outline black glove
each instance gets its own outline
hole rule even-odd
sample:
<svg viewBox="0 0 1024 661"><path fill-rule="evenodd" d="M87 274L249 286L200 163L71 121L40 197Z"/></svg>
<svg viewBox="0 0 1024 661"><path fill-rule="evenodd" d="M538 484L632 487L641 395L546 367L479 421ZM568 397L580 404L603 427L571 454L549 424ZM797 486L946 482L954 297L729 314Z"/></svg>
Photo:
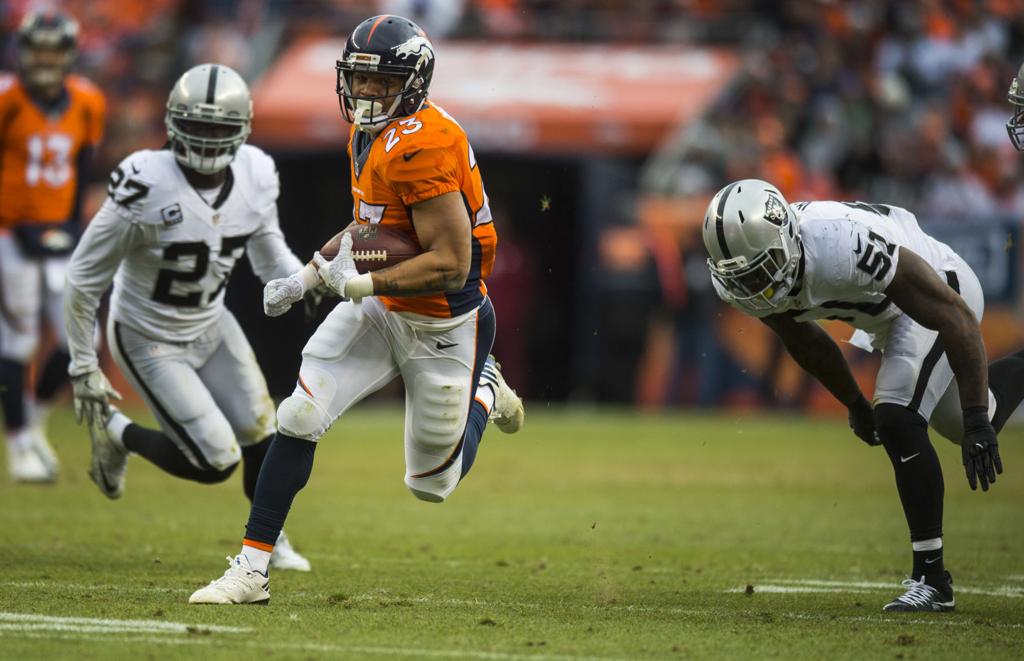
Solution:
<svg viewBox="0 0 1024 661"><path fill-rule="evenodd" d="M963 413L965 435L961 445L963 462L969 484L972 490L976 490L979 480L983 491L987 491L990 483L995 483L997 474L1002 474L1003 468L999 453L996 433L988 417L987 407L979 406L965 409Z"/></svg>
<svg viewBox="0 0 1024 661"><path fill-rule="evenodd" d="M872 407L870 403L861 395L854 403L849 406L848 420L849 424L855 435L870 446L877 446L883 444L878 436L875 426Z"/></svg>

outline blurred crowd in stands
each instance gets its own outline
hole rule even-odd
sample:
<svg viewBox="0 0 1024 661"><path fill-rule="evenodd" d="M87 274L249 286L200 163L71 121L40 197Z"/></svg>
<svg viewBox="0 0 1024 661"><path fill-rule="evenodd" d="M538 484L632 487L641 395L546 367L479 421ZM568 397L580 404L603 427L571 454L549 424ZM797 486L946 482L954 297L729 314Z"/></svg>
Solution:
<svg viewBox="0 0 1024 661"><path fill-rule="evenodd" d="M686 157L661 185L674 194L712 190L722 181L759 173L796 198L841 195L892 202L926 213L971 217L997 211L1024 212L1024 189L1016 185L1019 163L1005 138L1006 90L1024 52L1024 0L822 1L802 0L310 0L70 0L54 3L75 15L83 26L79 67L112 97L110 132L104 151L112 159L143 144L160 143L162 107L170 81L191 64L212 59L231 65L250 78L257 76L284 45L305 34L343 33L367 15L380 12L404 14L420 22L434 38L655 43L686 42L736 46L747 56L743 74L708 119L688 135ZM8 0L0 10L5 63L10 65L13 33L20 15L39 0Z"/></svg>
<svg viewBox="0 0 1024 661"><path fill-rule="evenodd" d="M1024 1L942 1L919 2L781 2L767 13L759 2L760 19L738 43L746 55L745 72L706 120L687 135L679 170L659 183L673 194L714 191L724 181L755 175L776 182L792 199L829 198L874 200L904 206L926 217L956 216L966 221L1002 213L1024 215L1024 187L1020 187L1020 158L1008 142L1005 124L1011 112L1005 93L1024 55Z"/></svg>

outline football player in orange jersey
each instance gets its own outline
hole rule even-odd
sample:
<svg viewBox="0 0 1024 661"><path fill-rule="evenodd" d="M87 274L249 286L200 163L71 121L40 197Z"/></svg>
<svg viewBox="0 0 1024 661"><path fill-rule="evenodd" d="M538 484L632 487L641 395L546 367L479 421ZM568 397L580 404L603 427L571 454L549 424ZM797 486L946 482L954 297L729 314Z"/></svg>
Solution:
<svg viewBox="0 0 1024 661"><path fill-rule="evenodd" d="M471 468L488 419L509 434L519 430L524 418L523 402L505 382L490 352L495 332L494 313L484 281L493 266L497 237L476 159L461 127L427 96L434 63L433 46L419 26L399 16L383 15L362 21L349 36L342 59L337 62L337 90L343 114L352 125L349 149L354 223L386 225L408 234L420 244L422 253L396 265L371 273L358 274L351 253L351 236L343 237L338 255L328 263L317 252L312 263L294 275L268 282L263 301L268 315L280 315L321 282L347 300L337 305L306 344L296 389L278 408L278 430L261 470L241 552L231 561L224 576L193 594L189 603L251 603L268 601L268 561L293 499L310 475L316 443L336 419L361 399L401 375L406 391L405 450L405 484L416 497L427 502L444 502Z"/></svg>
<svg viewBox="0 0 1024 661"><path fill-rule="evenodd" d="M66 381L69 358L63 320L63 288L67 259L77 240L80 193L84 167L102 136L106 101L100 91L86 79L68 73L76 55L78 24L65 14L52 12L32 12L25 16L18 33L18 69L16 74L0 73L0 387L0 398L5 424L10 475L17 481L52 481L57 474L58 462L44 435L43 427L48 403ZM38 347L43 313L57 336L57 349L43 364L34 393L26 393L26 370Z"/></svg>

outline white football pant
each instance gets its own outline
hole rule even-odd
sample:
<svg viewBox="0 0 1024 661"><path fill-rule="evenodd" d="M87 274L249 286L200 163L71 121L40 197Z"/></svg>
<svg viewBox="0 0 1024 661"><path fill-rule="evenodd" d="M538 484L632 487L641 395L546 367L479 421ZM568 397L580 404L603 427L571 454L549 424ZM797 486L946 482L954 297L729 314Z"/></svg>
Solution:
<svg viewBox="0 0 1024 661"><path fill-rule="evenodd" d="M337 418L357 402L401 375L406 391L405 430L405 485L420 499L438 503L449 497L461 478L462 440L479 375L494 338L494 311L489 299L458 326L442 331L427 330L388 310L372 296L357 305L350 302L339 303L314 333L303 350L298 382L293 394L282 402L278 410L279 431L287 435L316 442Z"/></svg>
<svg viewBox="0 0 1024 661"><path fill-rule="evenodd" d="M194 465L205 470L221 471L237 463L241 458L240 446L254 445L275 432L274 405L254 353L237 321L225 308L218 323L189 343L171 343L151 338L124 324L109 318L107 336L113 357L124 374L145 401L166 435L173 440Z"/></svg>
<svg viewBox="0 0 1024 661"><path fill-rule="evenodd" d="M956 443L961 442L963 435L963 421L958 388L946 354L938 338L938 332L925 328L905 314L894 319L885 340L881 364L876 383L874 404L891 403L907 407L918 412L939 434ZM956 269L939 275L960 293L980 323L984 310L984 298L980 283L968 265L961 260ZM989 390L989 415L993 415L995 408L994 397Z"/></svg>
<svg viewBox="0 0 1024 661"><path fill-rule="evenodd" d="M24 256L13 235L8 230L0 230L0 357L24 364L29 362L39 346L41 313L45 311L45 317L54 330L59 346L66 348L67 343L63 312L63 297L65 273L70 256L58 256L37 258Z"/></svg>

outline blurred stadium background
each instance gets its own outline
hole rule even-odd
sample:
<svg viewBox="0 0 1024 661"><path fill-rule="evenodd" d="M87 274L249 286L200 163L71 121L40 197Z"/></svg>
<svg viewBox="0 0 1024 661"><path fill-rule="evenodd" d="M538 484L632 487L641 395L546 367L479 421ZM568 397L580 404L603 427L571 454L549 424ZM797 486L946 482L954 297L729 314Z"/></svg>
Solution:
<svg viewBox="0 0 1024 661"><path fill-rule="evenodd" d="M800 374L775 340L758 323L740 318L716 301L705 266L698 227L711 194L731 179L758 175L776 183L791 201L812 198L882 201L912 209L929 231L952 244L978 271L990 302L983 330L992 358L1024 343L1020 279L1024 193L1020 158L1006 139L1006 90L1024 54L1024 4L1021 0L889 2L642 0L208 0L76 0L49 4L70 11L83 25L78 70L96 81L109 97L108 133L90 189L88 211L103 201L105 175L127 152L164 143L163 110L170 83L190 65L213 60L237 68L256 91L253 142L276 156L282 176L281 214L285 235L300 255L308 255L351 218L344 125L334 93L334 64L348 31L361 19L380 12L407 15L425 28L437 45L438 64L432 96L466 126L483 170L502 241L496 273L489 283L500 319L496 351L510 381L533 402L631 403L645 408L726 406L837 410L825 391ZM247 330L276 396L291 391L301 346L311 330L298 310L276 321L262 317L258 283L245 264L238 269L227 300ZM22 14L39 2L8 0L0 5L4 68L13 68L13 35ZM870 390L876 360L858 351L850 354L863 387ZM831 331L844 340L850 331L840 324ZM397 397L398 383L381 397Z"/></svg>

